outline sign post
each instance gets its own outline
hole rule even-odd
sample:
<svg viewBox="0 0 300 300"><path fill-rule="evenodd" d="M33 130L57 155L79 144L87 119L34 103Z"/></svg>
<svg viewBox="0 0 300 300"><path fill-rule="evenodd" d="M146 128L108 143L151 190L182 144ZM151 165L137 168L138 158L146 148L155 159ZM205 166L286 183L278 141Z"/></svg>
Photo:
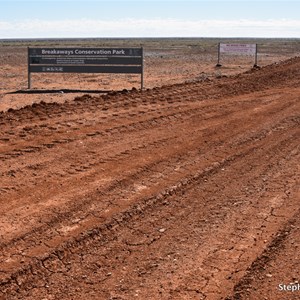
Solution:
<svg viewBox="0 0 300 300"><path fill-rule="evenodd" d="M223 66L220 64L220 43L218 43L218 61L216 66L219 67Z"/></svg>
<svg viewBox="0 0 300 300"><path fill-rule="evenodd" d="M257 60L258 52L258 48L256 43L255 52L255 62L254 67L258 67L258 58Z"/></svg>
<svg viewBox="0 0 300 300"><path fill-rule="evenodd" d="M141 74L141 89L143 89L143 48L28 48L28 89L31 89L31 81L30 74L33 73L108 73L131 74Z"/></svg>
<svg viewBox="0 0 300 300"><path fill-rule="evenodd" d="M29 46L28 48L28 59L27 57L28 61L28 89L31 89L31 83L30 68L30 55Z"/></svg>
<svg viewBox="0 0 300 300"><path fill-rule="evenodd" d="M143 90L144 82L144 60L143 56L144 58L143 52L143 48L141 48L141 68L142 66L141 75L141 90Z"/></svg>

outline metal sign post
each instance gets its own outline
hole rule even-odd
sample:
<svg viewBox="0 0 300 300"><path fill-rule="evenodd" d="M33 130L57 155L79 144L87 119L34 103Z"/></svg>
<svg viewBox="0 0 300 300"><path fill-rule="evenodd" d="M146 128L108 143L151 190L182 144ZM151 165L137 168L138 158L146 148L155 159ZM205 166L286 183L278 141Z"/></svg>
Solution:
<svg viewBox="0 0 300 300"><path fill-rule="evenodd" d="M255 46L256 44L255 58L255 62L254 67L258 67L258 57L257 59L258 53L258 48L256 43Z"/></svg>
<svg viewBox="0 0 300 300"><path fill-rule="evenodd" d="M218 43L218 61L216 67L221 67L222 65L220 63L220 43Z"/></svg>
<svg viewBox="0 0 300 300"><path fill-rule="evenodd" d="M28 48L28 58L27 56L28 64L28 89L31 89L31 82L30 67L30 55L29 46Z"/></svg>
<svg viewBox="0 0 300 300"><path fill-rule="evenodd" d="M143 90L144 82L144 60L143 56L144 58L143 51L143 46L141 49L141 58L142 56L141 65L142 68L141 73L141 90Z"/></svg>

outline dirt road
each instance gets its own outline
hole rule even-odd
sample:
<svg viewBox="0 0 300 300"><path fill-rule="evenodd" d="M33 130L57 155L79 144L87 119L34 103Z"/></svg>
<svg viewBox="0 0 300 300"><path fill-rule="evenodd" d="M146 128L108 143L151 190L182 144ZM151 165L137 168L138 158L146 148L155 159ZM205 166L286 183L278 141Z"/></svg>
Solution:
<svg viewBox="0 0 300 300"><path fill-rule="evenodd" d="M281 291L279 284L296 284L300 279L300 183L300 57L235 76L156 88L142 92L135 90L95 97L87 95L65 104L41 103L0 114L0 243L0 299L225 299L300 299L300 291Z"/></svg>

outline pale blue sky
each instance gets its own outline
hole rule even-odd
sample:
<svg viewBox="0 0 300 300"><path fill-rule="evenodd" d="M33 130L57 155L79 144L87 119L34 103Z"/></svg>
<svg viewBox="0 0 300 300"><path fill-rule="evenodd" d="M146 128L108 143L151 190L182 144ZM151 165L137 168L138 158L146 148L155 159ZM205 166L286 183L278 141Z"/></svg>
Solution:
<svg viewBox="0 0 300 300"><path fill-rule="evenodd" d="M300 0L274 1L243 0L227 1L223 0L213 1L195 0L191 1L176 1L142 0L138 1L114 0L109 1L95 0L91 1L69 0L37 0L33 1L21 0L0 1L0 38L39 38L62 37L157 37L161 36L196 37L300 37Z"/></svg>

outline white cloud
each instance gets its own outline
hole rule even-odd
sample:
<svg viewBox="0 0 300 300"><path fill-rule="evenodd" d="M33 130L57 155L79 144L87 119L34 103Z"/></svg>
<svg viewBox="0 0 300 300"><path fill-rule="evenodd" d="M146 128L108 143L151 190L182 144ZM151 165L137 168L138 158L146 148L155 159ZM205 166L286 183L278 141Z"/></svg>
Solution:
<svg viewBox="0 0 300 300"><path fill-rule="evenodd" d="M300 20L287 20L283 19L277 20L265 20L261 21L255 20L204 20L194 21L170 19L127 19L111 21L93 20L83 19L77 20L48 21L36 19L34 20L29 20L10 22L0 22L0 38L41 38L84 37L289 37L300 38Z"/></svg>

